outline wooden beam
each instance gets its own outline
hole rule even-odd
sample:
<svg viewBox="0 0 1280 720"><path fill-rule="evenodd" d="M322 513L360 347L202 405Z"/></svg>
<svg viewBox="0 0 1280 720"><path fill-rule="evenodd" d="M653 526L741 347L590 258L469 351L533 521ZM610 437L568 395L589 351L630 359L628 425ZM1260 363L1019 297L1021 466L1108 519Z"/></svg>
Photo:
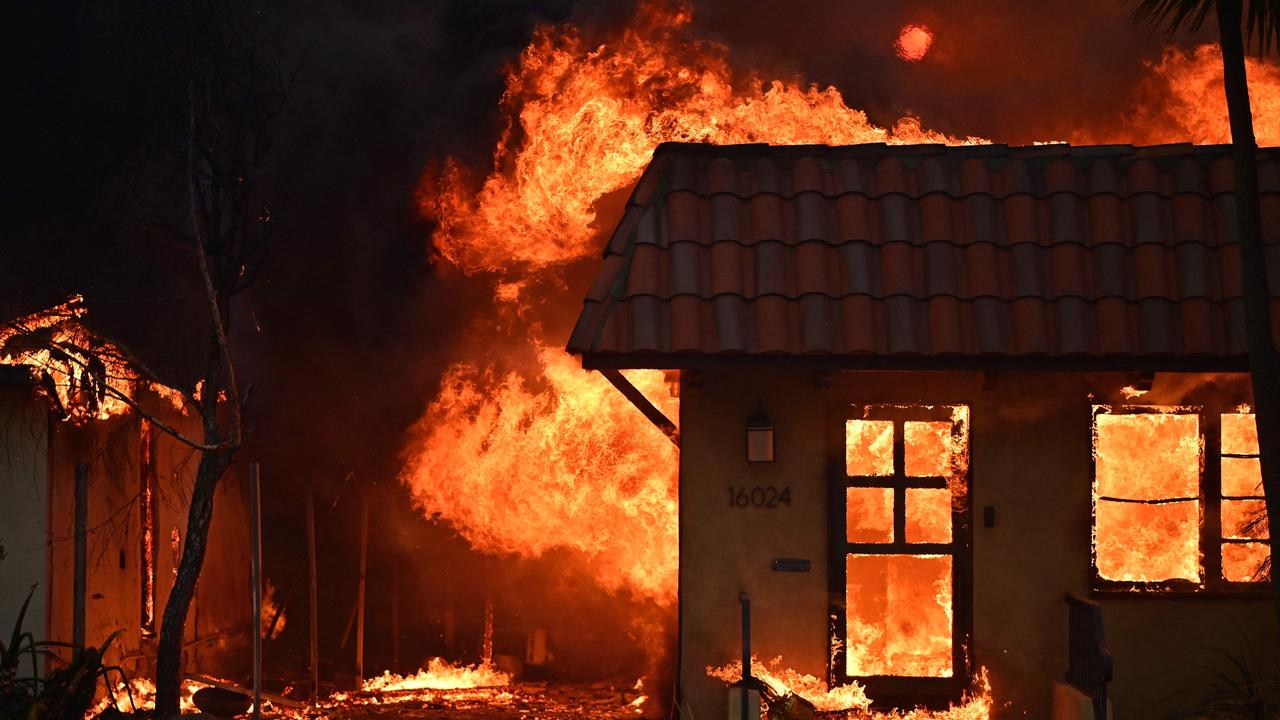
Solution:
<svg viewBox="0 0 1280 720"><path fill-rule="evenodd" d="M87 554L88 496L88 482L89 466L83 463L75 465L74 532L73 605L73 620L72 643L75 647L73 651L78 654L84 649L86 638Z"/></svg>
<svg viewBox="0 0 1280 720"><path fill-rule="evenodd" d="M253 719L258 720L261 716L262 682L262 625L261 538L260 469L258 463L251 463L249 477L249 493L251 561L250 567L253 623Z"/></svg>
<svg viewBox="0 0 1280 720"><path fill-rule="evenodd" d="M366 578L367 570L368 529L368 506L367 495L361 494L361 526L359 568L357 603L356 659L358 680L362 683L365 677L364 672L365 603Z"/></svg>
<svg viewBox="0 0 1280 720"><path fill-rule="evenodd" d="M309 483L305 491L305 502L308 548L309 558L310 594L310 660L311 682L311 700L314 705L318 698L318 630L317 563L316 536L313 493Z"/></svg>
<svg viewBox="0 0 1280 720"><path fill-rule="evenodd" d="M391 602L391 617L392 635L391 639L392 665L392 672L400 673L400 631L399 572L400 562L393 562L391 567L392 577Z"/></svg>
<svg viewBox="0 0 1280 720"><path fill-rule="evenodd" d="M679 430L677 426L649 401L647 397L616 369L605 368L598 371L608 380L648 419L659 429L678 447L679 443Z"/></svg>

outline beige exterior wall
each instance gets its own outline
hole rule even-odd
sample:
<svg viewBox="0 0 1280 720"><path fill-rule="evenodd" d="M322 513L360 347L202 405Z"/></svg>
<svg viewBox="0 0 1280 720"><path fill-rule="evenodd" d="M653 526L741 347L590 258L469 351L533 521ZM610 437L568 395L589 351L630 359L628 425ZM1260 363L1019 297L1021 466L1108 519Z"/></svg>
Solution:
<svg viewBox="0 0 1280 720"><path fill-rule="evenodd" d="M37 640L46 639L47 608L45 602L48 562L48 485L47 481L48 433L48 416L44 406L32 400L32 388L23 383L0 383L0 542L8 556L0 562L0 634L6 642L31 585L38 585L25 617L24 626Z"/></svg>
<svg viewBox="0 0 1280 720"><path fill-rule="evenodd" d="M0 383L0 540L9 556L0 563L0 630L6 638L29 587L39 584L24 625L40 639L72 641L74 565L74 495L76 462L89 465L89 495L87 557L86 642L99 645L115 630L124 630L107 656L108 662L122 664L130 674L151 675L155 643L141 632L141 559L139 503L141 450L139 419L129 415L81 425L49 421L48 406L30 385ZM227 472L219 486L204 566L187 622L188 669L229 676L243 671L250 624L248 529L246 479L241 465ZM156 431L157 498L156 507L156 631L173 581L178 558L170 542L173 532L185 543L188 501L200 455L172 437ZM158 402L152 409L198 437L199 429L193 418L181 416Z"/></svg>
<svg viewBox="0 0 1280 720"><path fill-rule="evenodd" d="M738 370L687 376L681 390L680 571L682 698L696 720L725 718L727 695L722 682L706 677L705 667L739 660L739 591L753 597L753 649L762 660L780 655L794 669L825 678L828 661L828 432L824 427L829 402L969 404L970 417L974 587L973 660L988 669L1001 717L1048 717L1052 684L1067 668L1065 592L1090 593L1091 393L1101 402L1119 402L1118 390L1132 379L1123 375L1005 374L984 378L980 373L836 373L825 387L809 372ZM1176 706L1170 697L1207 677L1196 665L1216 662L1214 647L1242 649L1241 627L1260 649L1273 648L1273 616L1268 598L1126 595L1100 596L1115 672L1112 694L1115 717L1149 717L1155 708ZM751 465L745 460L745 421L760 400L776 423L776 463ZM729 485L791 487L790 508L730 508ZM1198 378L1160 374L1148 403L1179 402ZM809 558L813 569L807 573L772 573L772 558ZM984 506L995 507L995 527L981 526ZM1245 386L1233 377L1227 396Z"/></svg>

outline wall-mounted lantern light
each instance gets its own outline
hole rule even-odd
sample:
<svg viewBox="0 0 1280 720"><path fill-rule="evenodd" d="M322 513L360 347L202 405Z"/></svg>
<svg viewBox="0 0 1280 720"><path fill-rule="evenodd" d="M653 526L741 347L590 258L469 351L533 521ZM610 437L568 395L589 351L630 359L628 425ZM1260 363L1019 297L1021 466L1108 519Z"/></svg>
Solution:
<svg viewBox="0 0 1280 720"><path fill-rule="evenodd" d="M757 409L747 420L746 426L747 442L747 458L749 462L773 462L775 458L774 451L774 422L767 414L761 404Z"/></svg>

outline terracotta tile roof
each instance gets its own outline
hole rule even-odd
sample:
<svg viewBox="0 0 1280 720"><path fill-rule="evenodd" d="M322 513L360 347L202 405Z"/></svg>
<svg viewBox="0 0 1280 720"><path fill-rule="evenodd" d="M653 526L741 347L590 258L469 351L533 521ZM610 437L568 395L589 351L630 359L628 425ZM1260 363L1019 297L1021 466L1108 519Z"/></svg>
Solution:
<svg viewBox="0 0 1280 720"><path fill-rule="evenodd" d="M1079 366L1126 366L1197 359L1203 367L1240 368L1245 351L1238 245L1235 241L1232 166L1228 146L907 146L722 146L667 144L659 147L637 186L611 239L568 346L588 366L683 367L690 358L775 355L832 359L851 364L910 365L913 360L970 368L1001 359L1075 361ZM1275 318L1280 320L1280 149L1259 152L1263 223Z"/></svg>

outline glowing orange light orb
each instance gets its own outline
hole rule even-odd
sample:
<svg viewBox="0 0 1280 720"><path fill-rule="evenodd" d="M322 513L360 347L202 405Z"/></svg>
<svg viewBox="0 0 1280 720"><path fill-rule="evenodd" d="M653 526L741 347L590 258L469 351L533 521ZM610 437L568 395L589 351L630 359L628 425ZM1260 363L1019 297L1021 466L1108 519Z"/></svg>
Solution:
<svg viewBox="0 0 1280 720"><path fill-rule="evenodd" d="M907 24L902 28L895 42L895 50L899 57L910 62L920 61L928 52L933 42L933 33L924 25Z"/></svg>

